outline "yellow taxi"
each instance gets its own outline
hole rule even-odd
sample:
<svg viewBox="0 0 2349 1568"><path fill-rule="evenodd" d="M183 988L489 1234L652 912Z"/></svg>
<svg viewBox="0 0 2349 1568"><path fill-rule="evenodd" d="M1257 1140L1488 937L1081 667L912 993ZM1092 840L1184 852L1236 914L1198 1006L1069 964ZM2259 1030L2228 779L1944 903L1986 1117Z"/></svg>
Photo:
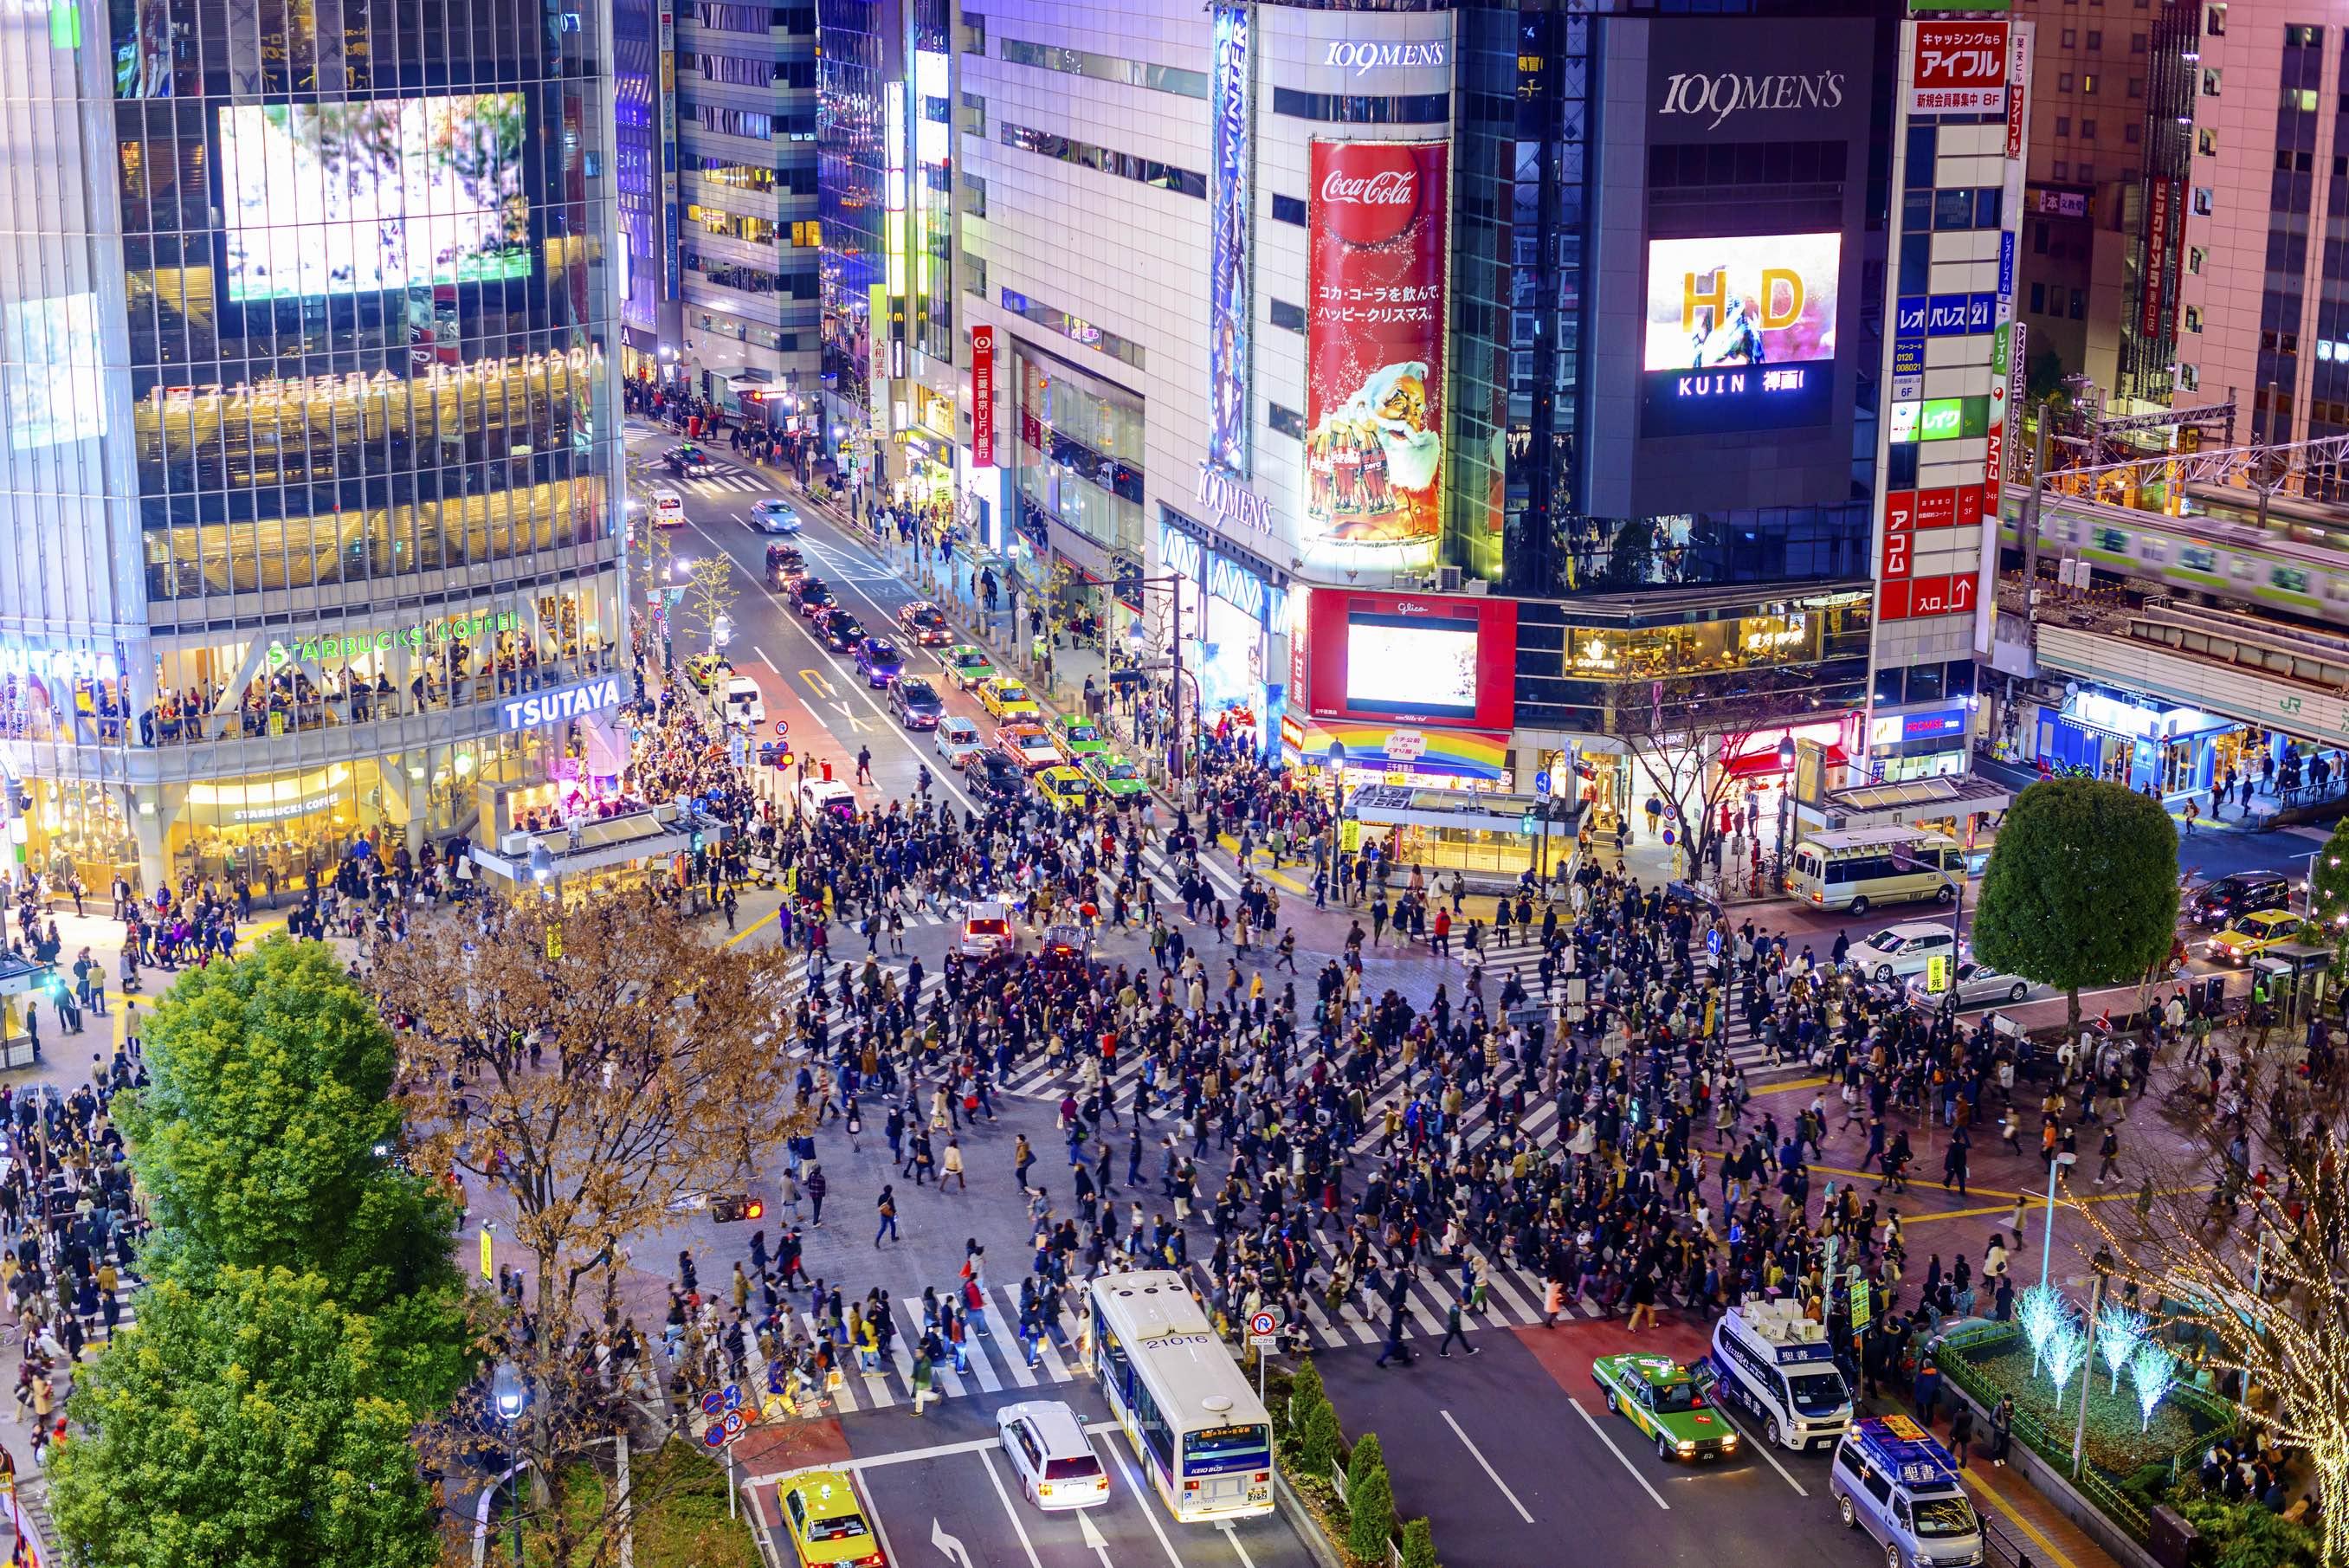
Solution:
<svg viewBox="0 0 2349 1568"><path fill-rule="evenodd" d="M1041 719L1041 707L1032 699L1022 683L1011 677L999 676L981 681L977 687L977 696L987 712L999 720L1024 717Z"/></svg>
<svg viewBox="0 0 2349 1568"><path fill-rule="evenodd" d="M1045 768L1035 776L1036 787L1047 805L1055 810L1066 813L1081 812L1092 803L1093 787L1091 779L1076 767L1061 765Z"/></svg>
<svg viewBox="0 0 2349 1568"><path fill-rule="evenodd" d="M705 652L692 655L686 663L685 673L688 680L697 688L705 692L710 690L721 673L731 673L731 664L715 652Z"/></svg>
<svg viewBox="0 0 2349 1568"><path fill-rule="evenodd" d="M2268 909L2239 915L2211 936L2207 944L2207 954L2212 961L2240 965L2271 947L2298 939L2306 925L2302 916L2284 910Z"/></svg>
<svg viewBox="0 0 2349 1568"><path fill-rule="evenodd" d="M780 1490L779 1502L782 1522L798 1563L805 1568L886 1568L886 1558L849 1477L838 1470L812 1470L788 1480Z"/></svg>

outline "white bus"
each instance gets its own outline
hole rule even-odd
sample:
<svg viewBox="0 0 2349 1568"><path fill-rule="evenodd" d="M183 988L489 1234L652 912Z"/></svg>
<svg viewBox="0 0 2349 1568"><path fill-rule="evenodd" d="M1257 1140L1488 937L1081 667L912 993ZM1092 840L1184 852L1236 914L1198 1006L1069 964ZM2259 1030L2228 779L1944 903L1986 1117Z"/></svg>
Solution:
<svg viewBox="0 0 2349 1568"><path fill-rule="evenodd" d="M1945 834L1918 828L1887 827L1804 834L1794 853L1788 891L1799 901L1862 916L1873 906L1930 899L1946 906L1954 902L1968 870L1967 852Z"/></svg>
<svg viewBox="0 0 2349 1568"><path fill-rule="evenodd" d="M1179 1274L1170 1271L1140 1271L1103 1274L1091 1284L1092 1367L1107 1400L1164 1503L1179 1522L1222 1520L1271 1513L1274 1509L1272 1434L1267 1412Z"/></svg>

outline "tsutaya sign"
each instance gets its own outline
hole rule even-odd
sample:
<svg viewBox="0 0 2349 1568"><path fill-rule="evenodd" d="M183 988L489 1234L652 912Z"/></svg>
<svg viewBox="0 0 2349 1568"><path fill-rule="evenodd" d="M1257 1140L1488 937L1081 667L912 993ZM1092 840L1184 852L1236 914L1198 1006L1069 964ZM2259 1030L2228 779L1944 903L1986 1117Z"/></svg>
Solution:
<svg viewBox="0 0 2349 1568"><path fill-rule="evenodd" d="M1271 503L1208 461L1203 459L1197 466L1195 493L1201 505L1220 519L1265 532L1272 531Z"/></svg>
<svg viewBox="0 0 2349 1568"><path fill-rule="evenodd" d="M395 628L308 637L290 645L283 641L273 642L268 648L268 665L274 670L292 661L312 662L359 656L370 652L388 651L395 647L419 648L449 641L515 630L520 622L515 611L460 615Z"/></svg>
<svg viewBox="0 0 2349 1568"><path fill-rule="evenodd" d="M618 676L607 676L564 687L556 688L502 702L500 706L501 727L509 731L582 717L619 704L623 698Z"/></svg>

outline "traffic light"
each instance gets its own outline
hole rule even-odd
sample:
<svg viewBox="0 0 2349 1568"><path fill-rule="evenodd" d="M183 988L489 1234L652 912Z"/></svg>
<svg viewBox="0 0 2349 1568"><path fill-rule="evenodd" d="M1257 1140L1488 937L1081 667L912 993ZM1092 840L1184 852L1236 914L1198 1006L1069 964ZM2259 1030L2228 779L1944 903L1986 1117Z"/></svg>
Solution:
<svg viewBox="0 0 2349 1568"><path fill-rule="evenodd" d="M749 1195L732 1196L712 1196L709 1205L713 1220L719 1223L760 1219L763 1214L763 1202Z"/></svg>

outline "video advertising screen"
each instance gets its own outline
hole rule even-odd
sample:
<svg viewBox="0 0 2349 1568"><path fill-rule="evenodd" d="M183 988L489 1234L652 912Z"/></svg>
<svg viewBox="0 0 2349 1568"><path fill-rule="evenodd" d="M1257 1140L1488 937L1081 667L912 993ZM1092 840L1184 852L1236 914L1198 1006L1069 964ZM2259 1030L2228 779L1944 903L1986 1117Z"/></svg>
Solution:
<svg viewBox="0 0 2349 1568"><path fill-rule="evenodd" d="M1472 620L1437 620L1359 612L1349 614L1345 698L1349 712L1414 714L1467 718L1476 714L1479 696L1477 623Z"/></svg>
<svg viewBox="0 0 2349 1568"><path fill-rule="evenodd" d="M1643 354L1643 435L1662 436L1786 428L1823 423L1831 418L1837 324L1841 235L1832 232L1654 240L1649 245Z"/></svg>
<svg viewBox="0 0 2349 1568"><path fill-rule="evenodd" d="M219 139L226 231L225 293L235 303L412 286L486 282L526 276L532 264L523 167L526 116L521 93L490 92L344 104L239 105L221 109Z"/></svg>

